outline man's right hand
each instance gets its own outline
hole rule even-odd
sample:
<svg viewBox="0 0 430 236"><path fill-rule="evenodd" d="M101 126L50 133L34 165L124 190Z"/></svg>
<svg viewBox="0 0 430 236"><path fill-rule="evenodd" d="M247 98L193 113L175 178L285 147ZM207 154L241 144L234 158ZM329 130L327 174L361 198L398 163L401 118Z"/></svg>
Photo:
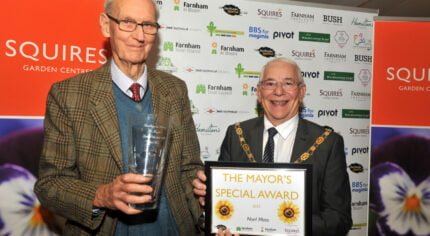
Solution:
<svg viewBox="0 0 430 236"><path fill-rule="evenodd" d="M193 191L196 196L198 196L199 200L201 206L204 206L205 204L206 189L206 185L205 183L207 178L203 171L202 170L198 170L196 174L196 178L194 179L192 183L193 187Z"/></svg>
<svg viewBox="0 0 430 236"><path fill-rule="evenodd" d="M139 174L128 173L117 177L110 183L103 185L99 186L96 192L96 195L93 201L93 206L96 208L107 208L115 210L119 210L127 214L137 214L143 212L129 206L129 204L140 204L149 202L153 199L149 194L153 191L152 187L148 185L152 179Z"/></svg>

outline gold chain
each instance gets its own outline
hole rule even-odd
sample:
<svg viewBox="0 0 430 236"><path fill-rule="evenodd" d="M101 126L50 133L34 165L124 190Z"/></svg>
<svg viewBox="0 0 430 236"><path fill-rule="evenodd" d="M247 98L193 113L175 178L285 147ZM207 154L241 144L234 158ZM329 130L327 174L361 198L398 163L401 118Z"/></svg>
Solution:
<svg viewBox="0 0 430 236"><path fill-rule="evenodd" d="M315 151L325 140L333 131L331 128L326 127L323 129L325 129L323 133L317 138L312 146L297 159L294 163L300 163L310 158ZM235 123L235 130L237 135L239 139L240 144L242 148L250 162L256 162L254 156L251 151L249 145L247 144L245 139L243 135L243 131L241 127L239 122Z"/></svg>

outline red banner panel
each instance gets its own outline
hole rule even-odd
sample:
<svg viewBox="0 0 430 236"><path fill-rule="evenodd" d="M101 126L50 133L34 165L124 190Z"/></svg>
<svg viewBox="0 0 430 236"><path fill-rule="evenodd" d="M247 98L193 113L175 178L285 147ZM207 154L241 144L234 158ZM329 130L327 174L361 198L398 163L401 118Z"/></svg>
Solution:
<svg viewBox="0 0 430 236"><path fill-rule="evenodd" d="M372 112L371 121L373 125L427 126L429 125L430 117L430 62L429 58L430 52L430 44L428 43L430 36L430 22L409 22L405 21L394 22L376 21L374 25L374 51L372 101Z"/></svg>

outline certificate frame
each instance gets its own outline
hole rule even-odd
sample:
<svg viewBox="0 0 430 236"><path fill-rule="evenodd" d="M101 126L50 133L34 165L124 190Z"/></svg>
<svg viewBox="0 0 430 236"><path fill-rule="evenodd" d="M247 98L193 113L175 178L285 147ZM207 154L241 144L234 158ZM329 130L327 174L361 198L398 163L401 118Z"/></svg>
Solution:
<svg viewBox="0 0 430 236"><path fill-rule="evenodd" d="M205 235L214 235L214 229L221 227L222 229L229 228L232 233L252 235L285 235L304 236L311 235L312 193L312 164L280 163L260 163L238 162L227 162L205 161L205 173L207 177L206 185L207 185L205 208ZM261 202L260 196L265 196L262 200L266 206L278 206L276 212L271 212L270 217L274 220L258 216L254 217L246 216L247 221L251 221L249 226L243 224L244 219L243 215L256 209L250 209L246 205L248 201L253 206L250 208L266 208L252 203L255 201ZM252 192L258 184L262 185L279 184L274 187L278 190L263 190ZM300 204L296 205L292 198L288 198L291 188L300 198ZM239 224L219 224L220 221L230 223L229 221L236 217L239 213ZM292 221L288 212L292 209L298 212ZM293 175L294 185L289 186L285 181ZM284 231L280 232L274 225L275 221L277 226L285 225ZM274 199L267 199L269 195L261 194L269 192L275 192L278 194L269 194ZM230 189L235 183L241 189ZM239 207L234 206L239 195ZM236 183L227 182L226 179L231 180ZM265 224L265 220L272 223ZM298 190L293 187L291 186L298 186ZM260 180L255 185L255 180ZM265 179L267 183L261 182ZM220 180L220 176L225 176L221 179ZM229 176L231 172L233 176Z"/></svg>

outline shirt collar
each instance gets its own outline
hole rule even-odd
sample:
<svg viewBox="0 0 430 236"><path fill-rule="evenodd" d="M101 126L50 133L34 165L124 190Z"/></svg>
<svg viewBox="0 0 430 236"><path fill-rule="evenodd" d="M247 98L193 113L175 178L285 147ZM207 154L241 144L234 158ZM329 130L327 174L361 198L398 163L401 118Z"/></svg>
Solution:
<svg viewBox="0 0 430 236"><path fill-rule="evenodd" d="M114 61L115 60L111 60L111 69L112 79L115 84L119 87L121 91L127 93L127 91L133 83L137 83L140 84L143 89L143 91L146 91L148 76L147 73L147 66L145 65L144 73L139 77L137 81L135 81L130 78L121 71Z"/></svg>
<svg viewBox="0 0 430 236"><path fill-rule="evenodd" d="M299 121L299 116L297 113L295 116L281 124L275 127L276 129L283 139L286 139L289 134L296 129L297 129ZM264 116L264 131L267 131L269 128L274 127L272 123L268 120L266 116Z"/></svg>

